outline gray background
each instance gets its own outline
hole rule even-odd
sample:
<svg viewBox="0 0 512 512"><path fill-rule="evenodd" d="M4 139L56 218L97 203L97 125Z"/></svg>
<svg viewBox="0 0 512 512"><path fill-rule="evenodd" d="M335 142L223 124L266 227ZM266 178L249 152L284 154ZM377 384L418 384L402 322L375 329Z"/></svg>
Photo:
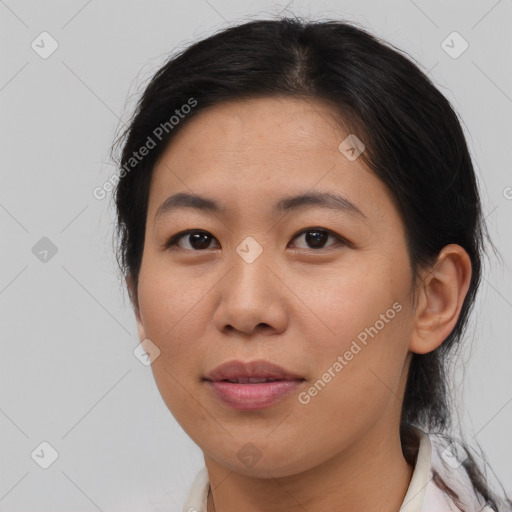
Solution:
<svg viewBox="0 0 512 512"><path fill-rule="evenodd" d="M357 22L406 51L420 63L461 115L481 183L487 223L503 261L492 257L486 271L468 341L460 359L455 381L468 439L480 443L494 469L511 493L512 347L510 340L512 309L511 262L512 231L507 225L512 214L511 135L512 90L510 69L512 4L511 0L457 1L303 1L284 3L227 0L153 1L32 1L0 0L0 53L1 161L0 218L2 237L2 263L0 267L1 349L0 406L0 510L5 511L176 511L180 509L191 482L202 463L201 453L172 418L160 397L149 368L142 365L132 353L138 342L134 317L117 277L111 242L113 216L108 199L96 200L91 191L114 173L107 154L120 118L126 120L140 84L162 64L168 52L233 23L286 12L316 18L343 18ZM30 455L45 440L60 455L48 469L42 469ZM447 54L441 43L456 30L470 45L457 59ZM45 60L30 47L33 40L48 51L51 42L40 43L39 33L47 30L60 46ZM39 253L48 246L47 236L58 252ZM50 453L39 448L40 461ZM450 45L461 49L459 40Z"/></svg>

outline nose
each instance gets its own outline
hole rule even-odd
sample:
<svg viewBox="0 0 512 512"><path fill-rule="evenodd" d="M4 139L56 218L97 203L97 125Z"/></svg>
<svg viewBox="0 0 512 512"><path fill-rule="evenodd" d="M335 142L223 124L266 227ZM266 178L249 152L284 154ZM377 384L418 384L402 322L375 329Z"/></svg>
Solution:
<svg viewBox="0 0 512 512"><path fill-rule="evenodd" d="M235 331L249 335L253 335L257 333L269 335L283 332L286 328L288 321L288 312L287 303L290 293L281 280L278 271L272 263L272 259L265 251L252 262L247 261L236 252L232 255L231 262L234 267L223 280L219 283L220 297L213 319L216 328L225 334Z"/></svg>

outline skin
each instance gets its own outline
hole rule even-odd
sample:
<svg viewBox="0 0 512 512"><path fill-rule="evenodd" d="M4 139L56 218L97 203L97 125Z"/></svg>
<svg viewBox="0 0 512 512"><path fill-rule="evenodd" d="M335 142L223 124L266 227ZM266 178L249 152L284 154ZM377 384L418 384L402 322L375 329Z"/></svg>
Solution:
<svg viewBox="0 0 512 512"><path fill-rule="evenodd" d="M247 511L395 511L400 508L413 471L402 455L399 433L400 411L411 353L426 353L438 347L454 327L470 282L471 266L467 253L457 245L445 246L433 268L421 269L418 284L414 288L403 222L387 188L359 158L350 162L337 147L348 135L331 116L331 108L319 101L279 97L228 102L203 111L180 129L155 166L150 191L143 256L134 306L140 341L148 338L162 351L151 367L160 393L175 419L204 452L216 512ZM403 307L308 404L301 404L295 392L270 408L254 411L237 411L223 404L209 390L201 378L220 364L229 360L266 359L304 377L298 393L309 389L347 351L358 334L374 324L396 302ZM274 213L271 206L283 197L310 191L332 191L347 197L365 216L313 206L285 214ZM228 209L225 213L203 212L189 208L174 211L154 219L158 208L168 196L178 192L189 192L215 199ZM235 248L249 235L261 245L263 253L251 264L240 257ZM163 248L170 237L189 228L211 233L203 247L184 235L178 246ZM249 468L236 454L248 443L255 445L261 458ZM302 230L319 227L335 234L316 247ZM133 296L133 281L126 279ZM350 242L337 241L336 234Z"/></svg>

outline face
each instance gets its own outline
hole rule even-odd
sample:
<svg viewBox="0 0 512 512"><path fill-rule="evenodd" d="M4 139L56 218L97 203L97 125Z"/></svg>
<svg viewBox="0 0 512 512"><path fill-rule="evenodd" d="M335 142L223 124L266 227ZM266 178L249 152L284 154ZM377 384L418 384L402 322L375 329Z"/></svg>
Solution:
<svg viewBox="0 0 512 512"><path fill-rule="evenodd" d="M155 166L150 189L145 240L138 287L138 323L140 340L149 339L161 352L151 365L160 393L172 414L209 460L242 474L285 476L307 470L359 444L371 433L397 428L413 321L411 305L411 271L402 221L387 189L344 142L348 135L330 116L331 109L319 101L287 98L264 98L225 103L200 113L178 132ZM214 382L211 372L225 362L244 363L233 371L277 376L261 362L276 364L285 371L275 383ZM180 193L206 199L200 202L170 200L161 208L168 198Z"/></svg>

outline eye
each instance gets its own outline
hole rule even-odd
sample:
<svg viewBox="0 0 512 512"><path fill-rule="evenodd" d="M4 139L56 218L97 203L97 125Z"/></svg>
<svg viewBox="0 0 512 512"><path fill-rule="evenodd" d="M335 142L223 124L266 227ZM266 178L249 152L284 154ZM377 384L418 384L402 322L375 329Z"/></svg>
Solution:
<svg viewBox="0 0 512 512"><path fill-rule="evenodd" d="M165 247L166 249L173 246L177 246L182 249L193 250L201 250L208 249L211 241L214 237L209 233L205 231L195 230L187 230L176 234L167 241ZM183 237L190 247L187 247L179 244L179 242Z"/></svg>
<svg viewBox="0 0 512 512"><path fill-rule="evenodd" d="M210 233L200 230L185 230L173 236L164 244L164 248L168 249L175 246L181 249L190 250L197 252L211 248L210 245L215 238ZM337 242L342 245L350 245L350 243L342 237L327 229L311 227L299 232L292 237L292 241L303 235L304 241L311 247L297 247L300 249L322 249L329 248ZM330 238L334 240L334 244L324 246ZM184 242L180 243L183 238Z"/></svg>
<svg viewBox="0 0 512 512"><path fill-rule="evenodd" d="M325 246L326 242L330 237L343 245L348 245L348 241L345 240L340 236L327 229L311 227L303 230L294 236L292 240L302 237L306 244L310 245L310 247L298 247L301 249L322 249L331 247L334 243L326 247Z"/></svg>

